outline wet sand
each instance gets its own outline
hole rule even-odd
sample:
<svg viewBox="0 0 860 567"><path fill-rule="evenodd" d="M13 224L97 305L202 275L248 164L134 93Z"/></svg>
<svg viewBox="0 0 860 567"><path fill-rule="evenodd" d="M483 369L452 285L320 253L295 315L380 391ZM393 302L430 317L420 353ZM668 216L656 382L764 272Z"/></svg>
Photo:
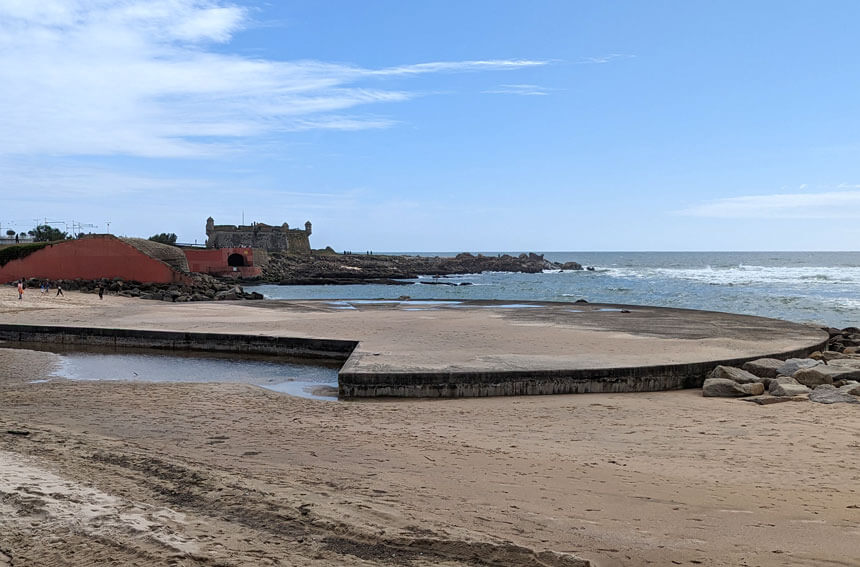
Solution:
<svg viewBox="0 0 860 567"><path fill-rule="evenodd" d="M824 405L801 402L761 406L731 399L702 398L699 391L442 400L409 400L335 403L290 397L248 385L107 383L54 381L29 383L49 376L56 357L48 353L0 349L0 565L484 565L575 565L574 554L598 565L860 565L860 413L855 405ZM12 288L0 290L0 322L9 323L47 321L110 326L126 316L157 320L159 304L68 292L67 298L27 297L19 304ZM220 326L202 305L201 317L186 324L202 330Z"/></svg>

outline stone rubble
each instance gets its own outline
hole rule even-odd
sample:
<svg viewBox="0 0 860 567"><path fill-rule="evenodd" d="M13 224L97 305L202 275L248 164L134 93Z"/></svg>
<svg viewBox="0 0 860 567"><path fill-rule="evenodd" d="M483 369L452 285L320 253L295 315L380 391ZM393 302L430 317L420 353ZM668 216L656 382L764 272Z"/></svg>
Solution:
<svg viewBox="0 0 860 567"><path fill-rule="evenodd" d="M744 363L742 368L717 366L708 375L704 382L702 391L704 397L740 397L761 405L767 405L784 401L810 401L824 404L843 403L860 404L860 328L851 327L844 329L826 328L830 336L826 351L812 353L808 358L791 358L784 361L772 358L764 358ZM762 396L751 392L753 386L760 386L768 392Z"/></svg>
<svg viewBox="0 0 860 567"><path fill-rule="evenodd" d="M176 283L172 284L145 283L133 281L125 281L120 278L93 280L52 280L48 282L51 290L56 290L58 285L67 291L79 291L83 293L98 293L99 287L103 285L106 295L115 295L160 301L177 302L228 300L250 300L263 299L263 295L256 292L247 292L234 282L226 282L211 276L202 274L193 274L194 283L190 285ZM33 278L25 282L27 289L38 290L45 280Z"/></svg>

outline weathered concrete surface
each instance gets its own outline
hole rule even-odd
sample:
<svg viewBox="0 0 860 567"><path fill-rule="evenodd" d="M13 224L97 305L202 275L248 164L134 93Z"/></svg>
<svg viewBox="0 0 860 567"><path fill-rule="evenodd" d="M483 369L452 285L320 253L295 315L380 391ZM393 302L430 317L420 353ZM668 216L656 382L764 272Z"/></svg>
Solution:
<svg viewBox="0 0 860 567"><path fill-rule="evenodd" d="M586 304L519 302L484 301L458 302L397 301L380 302L346 301L259 301L252 304L225 302L214 304L156 304L113 297L107 302L74 309L32 309L0 314L1 323L33 324L224 333L351 341L359 343L340 373L340 395L347 397L382 396L477 396L525 394L650 391L702 386L705 374L718 364L737 366L755 358L803 356L822 348L829 335L817 328L776 320L720 313L651 307Z"/></svg>

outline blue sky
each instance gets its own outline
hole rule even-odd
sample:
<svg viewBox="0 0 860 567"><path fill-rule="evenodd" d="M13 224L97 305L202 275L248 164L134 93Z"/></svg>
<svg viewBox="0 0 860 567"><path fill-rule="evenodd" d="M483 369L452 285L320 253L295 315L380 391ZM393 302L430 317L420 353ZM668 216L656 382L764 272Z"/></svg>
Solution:
<svg viewBox="0 0 860 567"><path fill-rule="evenodd" d="M311 1L279 2L165 0L5 1L0 5L0 179L5 194L0 204L0 229L27 230L43 218L62 228L75 221L133 237L175 231L183 242L203 241L205 218L227 223L314 224L313 246L358 250L418 251L567 250L856 250L860 235L860 78L855 27L860 8L855 2L618 2Z"/></svg>

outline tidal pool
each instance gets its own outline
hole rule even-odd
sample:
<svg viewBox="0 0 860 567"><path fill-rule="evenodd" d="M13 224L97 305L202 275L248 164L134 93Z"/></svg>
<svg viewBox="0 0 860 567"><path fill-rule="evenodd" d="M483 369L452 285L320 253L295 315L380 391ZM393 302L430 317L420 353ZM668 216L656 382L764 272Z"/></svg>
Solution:
<svg viewBox="0 0 860 567"><path fill-rule="evenodd" d="M313 360L284 359L275 357L216 353L176 352L153 352L143 349L137 350L127 349L106 351L82 347L73 349L49 349L60 356L60 364L53 376L73 380L113 380L151 382L219 382L251 384L291 395L323 400L337 400L337 393L339 364Z"/></svg>

